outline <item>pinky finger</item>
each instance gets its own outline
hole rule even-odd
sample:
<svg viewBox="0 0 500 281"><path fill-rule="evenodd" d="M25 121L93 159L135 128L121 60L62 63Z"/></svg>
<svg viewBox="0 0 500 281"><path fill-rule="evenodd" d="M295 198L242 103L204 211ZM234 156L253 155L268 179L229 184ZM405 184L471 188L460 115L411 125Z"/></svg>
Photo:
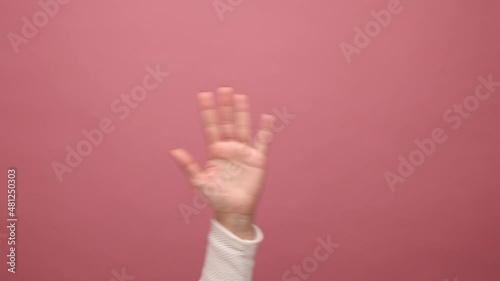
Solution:
<svg viewBox="0 0 500 281"><path fill-rule="evenodd" d="M263 114L261 117L260 126L260 128L257 134L254 145L256 149L262 153L262 154L266 154L268 149L268 146L271 142L273 138L273 130L272 130L276 118L272 115Z"/></svg>

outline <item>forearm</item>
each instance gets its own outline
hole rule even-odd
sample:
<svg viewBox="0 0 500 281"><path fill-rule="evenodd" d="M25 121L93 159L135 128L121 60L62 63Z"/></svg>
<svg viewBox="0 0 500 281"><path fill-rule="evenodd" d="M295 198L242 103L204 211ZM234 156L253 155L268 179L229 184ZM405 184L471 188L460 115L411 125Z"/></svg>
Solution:
<svg viewBox="0 0 500 281"><path fill-rule="evenodd" d="M217 221L219 223L232 233L237 236L241 239L246 240L254 240L256 235L255 230L253 226L253 222L254 216L252 215L243 214L221 213L216 213L214 217Z"/></svg>

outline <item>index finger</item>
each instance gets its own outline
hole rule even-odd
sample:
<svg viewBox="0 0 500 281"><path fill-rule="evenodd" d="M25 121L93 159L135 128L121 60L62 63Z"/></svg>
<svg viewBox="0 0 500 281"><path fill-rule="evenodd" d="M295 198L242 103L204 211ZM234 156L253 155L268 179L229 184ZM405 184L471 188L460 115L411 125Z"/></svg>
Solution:
<svg viewBox="0 0 500 281"><path fill-rule="evenodd" d="M212 144L216 142L220 139L220 135L218 123L217 112L214 98L213 93L209 92L202 92L198 94L198 100L200 115L201 120L207 144L208 145Z"/></svg>

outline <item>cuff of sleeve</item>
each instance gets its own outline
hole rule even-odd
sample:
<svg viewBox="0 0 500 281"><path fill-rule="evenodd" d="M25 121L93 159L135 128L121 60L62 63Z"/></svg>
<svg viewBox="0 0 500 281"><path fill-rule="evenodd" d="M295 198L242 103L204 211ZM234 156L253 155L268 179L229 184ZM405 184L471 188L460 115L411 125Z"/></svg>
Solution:
<svg viewBox="0 0 500 281"><path fill-rule="evenodd" d="M223 236L227 238L228 247L229 246L240 251L243 251L251 255L255 253L256 248L263 239L264 238L263 233L259 227L255 225L253 225L256 235L255 239L251 240L245 240L240 238L227 229L216 220L212 218L212 230L216 236Z"/></svg>

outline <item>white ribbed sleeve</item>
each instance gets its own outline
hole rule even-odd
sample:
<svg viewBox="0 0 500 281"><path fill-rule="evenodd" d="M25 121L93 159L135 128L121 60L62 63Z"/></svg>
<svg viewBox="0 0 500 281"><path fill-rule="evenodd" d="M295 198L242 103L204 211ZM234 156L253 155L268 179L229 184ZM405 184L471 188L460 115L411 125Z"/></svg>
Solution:
<svg viewBox="0 0 500 281"><path fill-rule="evenodd" d="M255 224L254 226L256 237L254 240L243 240L238 237L225 228L213 218L210 231L208 237L208 243L205 261L202 271L202 275L200 281L251 281L253 270L255 253L258 245L263 239L263 233Z"/></svg>

